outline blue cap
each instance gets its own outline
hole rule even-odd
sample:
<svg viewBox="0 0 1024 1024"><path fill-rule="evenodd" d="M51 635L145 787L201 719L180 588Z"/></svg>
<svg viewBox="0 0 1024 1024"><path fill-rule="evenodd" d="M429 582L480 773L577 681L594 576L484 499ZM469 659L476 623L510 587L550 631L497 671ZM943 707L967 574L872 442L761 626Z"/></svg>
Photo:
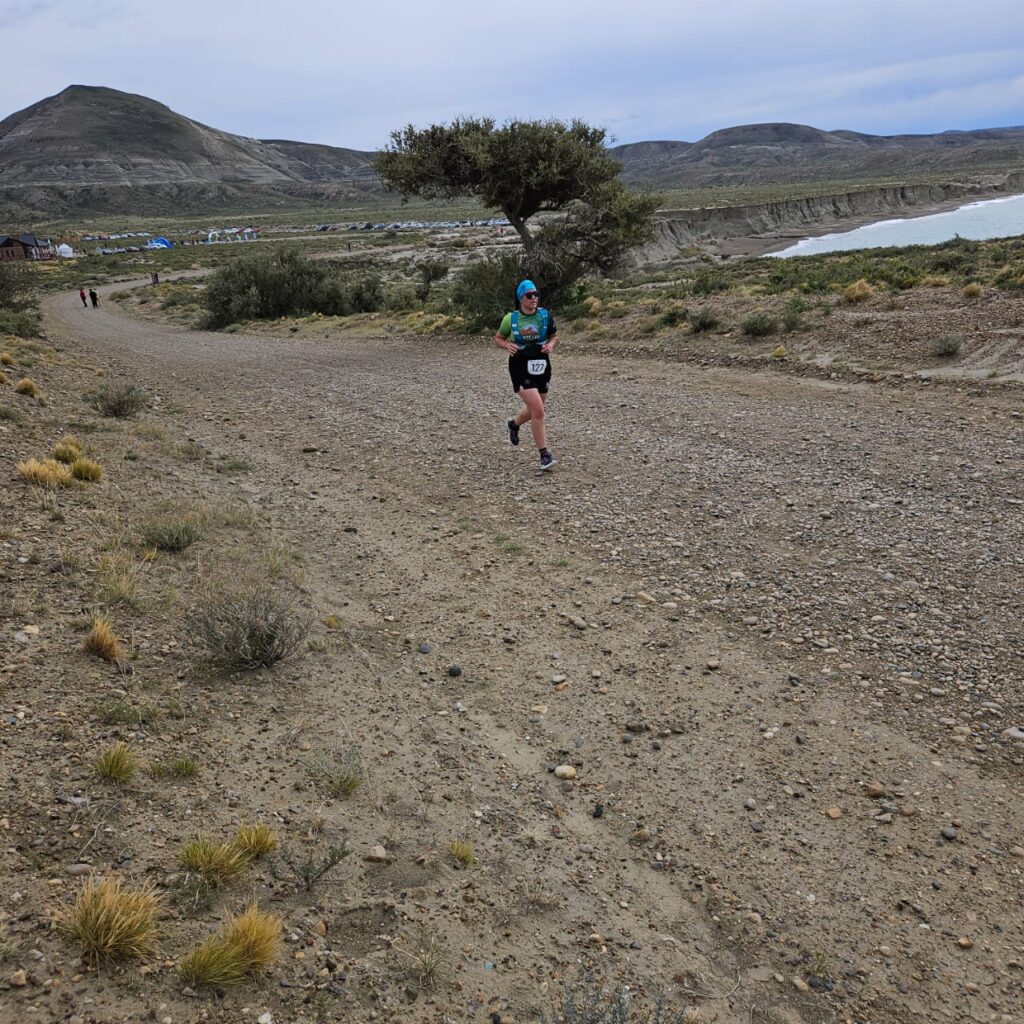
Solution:
<svg viewBox="0 0 1024 1024"><path fill-rule="evenodd" d="M521 301L525 292L530 291L537 291L537 286L531 281L527 279L520 282L516 290L516 295L517 301Z"/></svg>

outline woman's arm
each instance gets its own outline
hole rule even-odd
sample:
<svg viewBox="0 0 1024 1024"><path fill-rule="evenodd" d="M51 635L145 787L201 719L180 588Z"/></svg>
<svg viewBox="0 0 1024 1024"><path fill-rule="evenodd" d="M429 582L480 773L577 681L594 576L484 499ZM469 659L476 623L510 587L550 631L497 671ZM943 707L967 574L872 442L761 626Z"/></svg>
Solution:
<svg viewBox="0 0 1024 1024"><path fill-rule="evenodd" d="M541 347L541 351L547 354L553 351L558 342L558 335L557 334L550 335L546 343Z"/></svg>
<svg viewBox="0 0 1024 1024"><path fill-rule="evenodd" d="M513 355L519 351L514 341L501 335L500 331L494 337L494 343L497 348L505 350Z"/></svg>

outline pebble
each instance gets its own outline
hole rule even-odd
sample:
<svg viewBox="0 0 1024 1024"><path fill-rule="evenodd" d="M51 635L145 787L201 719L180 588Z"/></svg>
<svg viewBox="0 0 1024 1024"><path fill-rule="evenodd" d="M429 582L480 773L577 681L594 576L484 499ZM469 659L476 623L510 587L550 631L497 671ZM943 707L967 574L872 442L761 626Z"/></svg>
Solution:
<svg viewBox="0 0 1024 1024"><path fill-rule="evenodd" d="M1024 728L1016 727L1011 727L1003 731L1002 735L1004 738L1016 741L1024 741Z"/></svg>
<svg viewBox="0 0 1024 1024"><path fill-rule="evenodd" d="M257 1020L257 1024L273 1024L273 1019L272 1015L269 1011L262 1014Z"/></svg>
<svg viewBox="0 0 1024 1024"><path fill-rule="evenodd" d="M804 993L808 992L810 987L808 983L803 979L799 977L792 977L792 986L798 991Z"/></svg>
<svg viewBox="0 0 1024 1024"><path fill-rule="evenodd" d="M965 936L961 936L957 941L958 946L964 950L973 948L974 944L973 940L969 937Z"/></svg>
<svg viewBox="0 0 1024 1024"><path fill-rule="evenodd" d="M837 805L829 808L824 812L827 817L834 820L840 818L842 815L842 810Z"/></svg>
<svg viewBox="0 0 1024 1024"><path fill-rule="evenodd" d="M1015 846L1010 849L1009 853L1013 857L1019 859L1024 859L1024 847L1019 846Z"/></svg>
<svg viewBox="0 0 1024 1024"><path fill-rule="evenodd" d="M942 837L948 841L952 841L956 839L958 835L958 830L950 826L942 827L941 833Z"/></svg>
<svg viewBox="0 0 1024 1024"><path fill-rule="evenodd" d="M554 771L555 777L564 780L575 779L577 775L576 768L571 765L563 764L556 767Z"/></svg>
<svg viewBox="0 0 1024 1024"><path fill-rule="evenodd" d="M419 653L424 654L430 654L432 650L431 643L424 642L419 644L417 649Z"/></svg>
<svg viewBox="0 0 1024 1024"><path fill-rule="evenodd" d="M68 866L66 870L69 875L78 876L89 874L93 869L92 865L85 863L75 863Z"/></svg>
<svg viewBox="0 0 1024 1024"><path fill-rule="evenodd" d="M603 817L605 812L605 808L603 804L597 803L594 807L592 813L592 818L599 819Z"/></svg>
<svg viewBox="0 0 1024 1024"><path fill-rule="evenodd" d="M458 677L462 675L462 667L456 663L449 666L447 670L448 676L454 678Z"/></svg>
<svg viewBox="0 0 1024 1024"><path fill-rule="evenodd" d="M378 863L385 863L389 861L389 856L385 848L380 845L374 845L364 859L369 862Z"/></svg>
<svg viewBox="0 0 1024 1024"><path fill-rule="evenodd" d="M14 972L10 977L10 983L12 986L21 988L27 986L27 974L25 970L21 969Z"/></svg>
<svg viewBox="0 0 1024 1024"><path fill-rule="evenodd" d="M885 786L879 782L870 782L865 787L865 792L868 797L873 798L879 798L885 796L886 792Z"/></svg>

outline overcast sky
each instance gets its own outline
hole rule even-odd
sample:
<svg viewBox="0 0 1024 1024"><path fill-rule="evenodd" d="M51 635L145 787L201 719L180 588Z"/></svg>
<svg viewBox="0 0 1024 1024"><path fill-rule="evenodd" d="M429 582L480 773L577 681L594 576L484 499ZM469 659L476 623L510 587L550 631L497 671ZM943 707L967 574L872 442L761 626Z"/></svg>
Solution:
<svg viewBox="0 0 1024 1024"><path fill-rule="evenodd" d="M382 148L392 130L409 123L421 126L466 114L511 118L577 117L606 127L617 142L663 139L695 140L719 128L770 120L881 134L1024 125L1024 16L1020 0L982 0L954 9L922 0L862 0L860 4L796 0L543 0L539 3L486 3L479 0L372 0L357 5L320 0L0 0L4 69L0 87L0 118L73 84L103 85L148 96L214 128L259 138L282 138L364 149Z"/></svg>

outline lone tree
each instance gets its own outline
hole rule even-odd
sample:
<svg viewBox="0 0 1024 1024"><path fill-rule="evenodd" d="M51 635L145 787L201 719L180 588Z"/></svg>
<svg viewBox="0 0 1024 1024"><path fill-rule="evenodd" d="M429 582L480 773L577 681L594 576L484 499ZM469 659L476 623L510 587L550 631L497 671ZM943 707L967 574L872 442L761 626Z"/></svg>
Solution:
<svg viewBox="0 0 1024 1024"><path fill-rule="evenodd" d="M498 128L492 119L459 118L448 125L433 125L419 131L411 125L392 133L390 145L378 159L377 170L384 187L406 197L437 198L477 197L485 207L503 212L523 242L525 269L538 276L549 292L565 289L590 269L608 271L627 250L649 239L656 202L652 197L629 192L618 179L621 166L606 153L604 129L592 127L579 120L510 121ZM558 214L533 227L528 223L536 214Z"/></svg>

